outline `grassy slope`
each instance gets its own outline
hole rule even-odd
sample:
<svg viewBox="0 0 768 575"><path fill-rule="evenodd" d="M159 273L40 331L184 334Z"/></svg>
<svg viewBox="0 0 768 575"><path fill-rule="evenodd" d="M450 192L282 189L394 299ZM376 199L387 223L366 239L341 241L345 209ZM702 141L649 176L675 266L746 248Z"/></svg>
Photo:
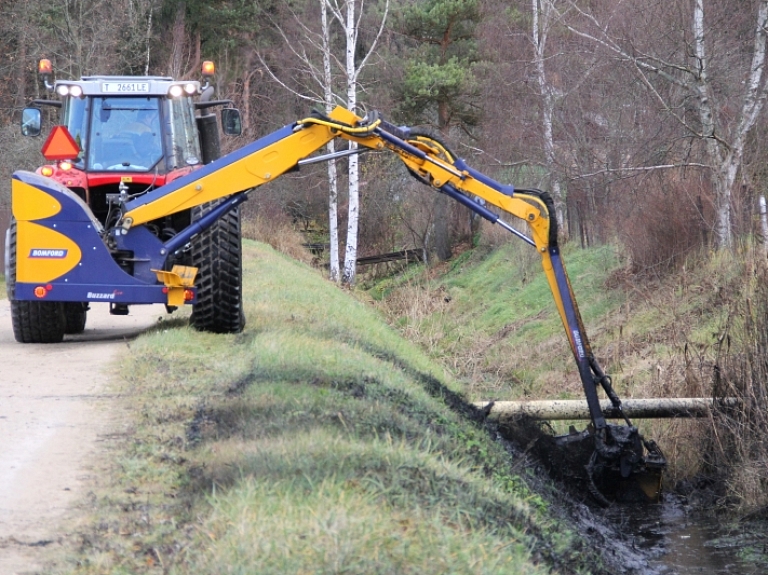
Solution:
<svg viewBox="0 0 768 575"><path fill-rule="evenodd" d="M601 572L598 559L568 526L553 517L547 503L514 474L509 454L484 428L466 417L470 412L451 390L455 385L424 354L386 325L375 312L327 283L316 273L259 244L248 243L245 281L247 325L241 336L219 336L194 332L181 319L168 322L134 342L120 367L134 428L115 448L118 463L93 500L93 521L75 537L80 549L59 571L77 573L564 573Z"/></svg>
<svg viewBox="0 0 768 575"><path fill-rule="evenodd" d="M584 397L573 359L536 253L519 243L506 244L494 250L481 248L464 253L437 273L412 268L405 277L382 281L369 290L387 316L410 339L420 344L435 361L443 362L465 385L464 391L470 399L577 398ZM756 257L747 244L736 254L706 254L692 259L686 267L661 281L635 278L625 272L625 261L612 245L583 250L567 245L563 256L595 355L612 378L621 397L706 397L712 394L712 372L725 319L739 313L737 305L747 297L743 289L753 280L754 268L748 263ZM668 486L699 471L702 464L700 439L706 435L708 422L685 420L638 421L642 433L659 441L671 462ZM567 429L567 422L554 426L562 431Z"/></svg>
<svg viewBox="0 0 768 575"><path fill-rule="evenodd" d="M384 305L391 320L411 338L422 343L435 359L447 360L454 371L468 382L467 392L475 399L512 399L521 397L558 398L581 397L581 387L570 350L538 257L535 252L517 244L507 244L490 252L481 249L465 253L450 264L449 268L426 285L422 278L400 287L380 286L373 293L389 300ZM607 291L603 289L605 278L618 267L618 257L610 246L592 250L565 250L564 259L589 334L595 336L594 326L622 305L625 295L617 290ZM421 313L411 309L404 310L397 300L415 301L411 290L436 292L435 305L425 304Z"/></svg>

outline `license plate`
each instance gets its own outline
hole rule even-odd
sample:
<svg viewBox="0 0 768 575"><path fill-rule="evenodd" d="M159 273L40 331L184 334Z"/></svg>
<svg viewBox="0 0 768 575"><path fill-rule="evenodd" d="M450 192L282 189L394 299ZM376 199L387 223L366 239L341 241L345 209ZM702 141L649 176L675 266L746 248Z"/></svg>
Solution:
<svg viewBox="0 0 768 575"><path fill-rule="evenodd" d="M107 93L145 93L149 92L149 83L145 82L104 82L102 85L102 92Z"/></svg>

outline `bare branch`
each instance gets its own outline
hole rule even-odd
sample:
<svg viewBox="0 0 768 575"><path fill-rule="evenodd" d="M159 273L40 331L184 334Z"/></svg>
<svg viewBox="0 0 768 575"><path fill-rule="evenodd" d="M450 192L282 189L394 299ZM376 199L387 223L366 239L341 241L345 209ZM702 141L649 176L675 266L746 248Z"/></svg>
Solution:
<svg viewBox="0 0 768 575"><path fill-rule="evenodd" d="M383 33L388 14L390 1L386 0L384 11L379 28L370 48L360 63L355 73L355 82L360 72L365 66L369 58L373 53ZM361 13L362 15L362 8Z"/></svg>
<svg viewBox="0 0 768 575"><path fill-rule="evenodd" d="M263 58L261 54L258 54L259 60L262 64L270 77L286 90L292 94L302 99L316 103L320 103L324 100L316 95L312 96L308 96L290 87L278 77L274 74Z"/></svg>
<svg viewBox="0 0 768 575"><path fill-rule="evenodd" d="M643 58L651 60L656 59L642 53L642 59L634 56L623 49L617 42L610 38L607 32L607 27L601 28L594 16L584 11L573 2L568 4L576 10L579 14L592 22L596 27L602 31L604 37L600 38L589 33L574 27L565 21L562 13L558 12L562 24L570 31L578 36L589 40L602 46L614 54L625 60L632 62L637 67L657 74L669 82L683 88L690 89L688 84L679 80L664 70L659 66L655 66L648 63Z"/></svg>
<svg viewBox="0 0 768 575"><path fill-rule="evenodd" d="M649 172L652 171L694 167L711 170L713 167L706 164L696 163L679 163L677 164L673 164L650 166L633 167L609 169L601 170L590 173L573 176L568 177L572 180L586 179L600 175L611 173Z"/></svg>

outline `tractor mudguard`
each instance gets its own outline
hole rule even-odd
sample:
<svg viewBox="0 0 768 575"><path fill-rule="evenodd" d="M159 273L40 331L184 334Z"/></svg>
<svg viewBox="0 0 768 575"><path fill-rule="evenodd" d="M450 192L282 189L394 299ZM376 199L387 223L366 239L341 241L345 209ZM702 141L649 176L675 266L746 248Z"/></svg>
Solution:
<svg viewBox="0 0 768 575"><path fill-rule="evenodd" d="M12 207L17 226L16 283L14 297L18 301L36 301L107 302L131 304L146 303L168 303L167 287L158 281L153 269L161 269L165 258L160 255L162 243L143 227L130 231L121 238L121 248L134 252L134 275L130 275L117 264L102 238L103 228L84 201L72 191L52 180L27 171L16 171L12 180Z"/></svg>

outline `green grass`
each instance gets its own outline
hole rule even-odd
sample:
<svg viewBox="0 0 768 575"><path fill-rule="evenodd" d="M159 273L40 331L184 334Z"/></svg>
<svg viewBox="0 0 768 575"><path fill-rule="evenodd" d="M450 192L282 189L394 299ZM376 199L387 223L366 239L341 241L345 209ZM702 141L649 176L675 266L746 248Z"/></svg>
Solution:
<svg viewBox="0 0 768 575"><path fill-rule="evenodd" d="M460 272L450 272L443 280L459 306L463 306L467 309L457 315L467 317L475 330L491 334L509 324L526 320L544 312L546 320L535 322L535 326L522 335L528 340L540 341L555 331L562 330L562 325L555 308L552 295L537 256L533 253L534 259L526 258L520 261L518 246L507 244L478 264ZM564 257L567 262L567 269L585 321L589 321L600 317L606 310L617 303L617 298L609 294L600 298L583 296L602 292L601 284L607 273L616 267L617 259L609 245L595 250L566 250Z"/></svg>
<svg viewBox="0 0 768 575"><path fill-rule="evenodd" d="M444 273L432 279L411 279L409 285L439 293L446 304L420 314L404 315L398 311L390 314L390 320L412 339L419 342L434 360L441 362L467 383L463 390L475 399L511 399L519 397L580 397L581 388L567 339L538 255L527 246L510 243L491 251L480 249L467 252L452 262ZM563 256L587 331L621 306L625 296L620 290L604 290L605 279L620 266L619 258L613 247L604 246L596 249L578 250L567 246ZM389 298L397 297L395 290L389 292Z"/></svg>
<svg viewBox="0 0 768 575"><path fill-rule="evenodd" d="M263 246L248 242L245 288L247 326L243 334L223 336L194 332L182 318L166 322L130 344L130 354L122 359L120 388L129 410L130 432L115 447L114 461L92 500L92 523L74 537L76 550L55 572L78 573L469 573L601 573L600 561L573 529L553 516L546 494L535 493L513 470L514 460L487 430L467 417L472 413L443 369L382 321L378 312L325 281L318 273Z"/></svg>
<svg viewBox="0 0 768 575"><path fill-rule="evenodd" d="M581 398L583 394L576 367L538 255L523 244L510 243L493 250L481 248L464 252L438 273L413 270L407 280L385 279L386 291L375 285L372 292L386 295L380 305L386 311L389 321L463 382L462 390L474 399L559 398ZM595 356L613 378L616 388L623 396L650 397L659 394L660 374L664 375L667 394L687 380L680 365L685 363L686 345L690 349L707 349L728 316L731 301L740 298L744 283L744 258L702 253L692 258L687 267L662 281L634 278L625 273L626 264L616 247L608 245L582 250L567 244L562 254ZM415 312L400 302L416 293L432 293L432 299ZM695 391L687 388L678 392L687 396Z"/></svg>
<svg viewBox="0 0 768 575"><path fill-rule="evenodd" d="M495 249L481 248L470 250L448 263L412 275L404 282L388 278L389 291L378 305L391 323L463 383L462 391L474 400L553 399L583 399L582 385L537 254L521 243L508 243ZM723 363L721 341L738 356L735 337L744 301L754 301L753 287L764 256L760 247L745 241L733 252L698 252L680 269L663 278L635 277L620 250L610 245L582 250L568 243L563 250L564 259L595 356L612 379L620 398L679 397L709 397L713 392L713 372ZM641 420L636 422L645 436L659 441L669 460L667 485L693 476L705 467L701 439L709 433L706 422L689 420ZM567 432L569 422L554 422L556 432Z"/></svg>

